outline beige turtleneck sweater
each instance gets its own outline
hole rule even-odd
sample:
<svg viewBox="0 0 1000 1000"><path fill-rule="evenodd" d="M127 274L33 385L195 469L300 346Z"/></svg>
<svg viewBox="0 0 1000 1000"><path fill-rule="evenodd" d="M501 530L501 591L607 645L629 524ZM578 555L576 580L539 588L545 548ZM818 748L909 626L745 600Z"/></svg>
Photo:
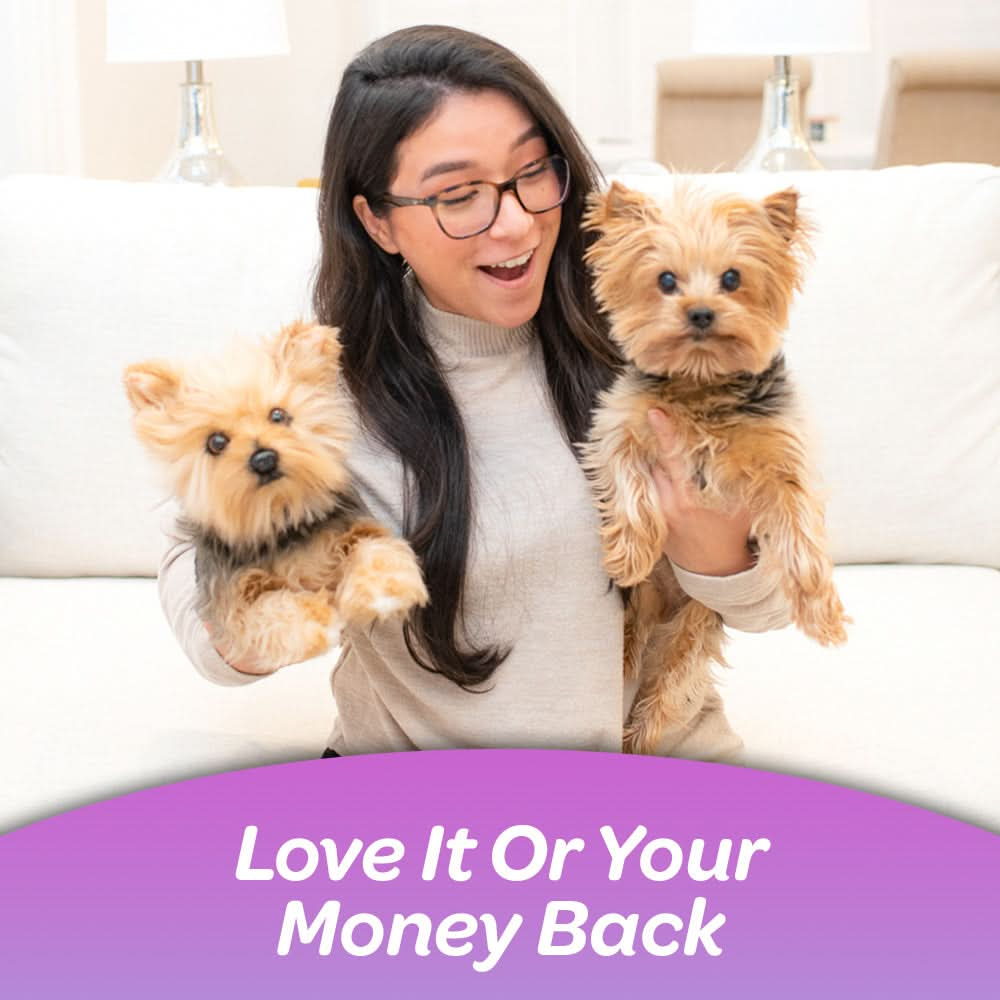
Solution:
<svg viewBox="0 0 1000 1000"><path fill-rule="evenodd" d="M427 334L444 367L465 424L469 443L475 509L464 600L465 621L470 638L479 643L513 646L510 655L496 671L486 693L470 693L420 667L408 656L399 621L346 632L331 681L336 710L329 745L340 754L454 747L539 747L620 751L622 723L635 689L622 686L623 615L621 602L602 569L597 517L586 479L565 442L548 398L540 346L530 324L510 330L436 310L420 295ZM220 684L245 684L261 679L234 669L218 655L195 612L194 549L174 535L161 563L159 583L162 608L184 651L202 674ZM755 568L727 578L705 577L675 567L680 584L689 594L720 613L729 627L759 632L788 623L788 608L782 595ZM398 460L361 428L356 418L349 463L361 496L374 516L399 533L401 524L401 470ZM742 745L726 721L714 691L693 723L682 731L665 733L660 752L705 759L733 759Z"/></svg>

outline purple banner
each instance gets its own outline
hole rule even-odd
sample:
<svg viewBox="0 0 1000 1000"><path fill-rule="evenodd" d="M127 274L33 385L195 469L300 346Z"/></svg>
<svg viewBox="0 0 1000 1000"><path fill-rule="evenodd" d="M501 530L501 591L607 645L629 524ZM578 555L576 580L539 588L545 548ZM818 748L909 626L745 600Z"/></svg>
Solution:
<svg viewBox="0 0 1000 1000"><path fill-rule="evenodd" d="M0 989L9 997L313 997L349 996L532 997L568 989L588 999L642 989L642 995L761 998L1000 996L1000 837L912 806L817 782L726 766L595 753L497 750L427 752L303 762L220 775L139 792L56 816L0 837Z"/></svg>

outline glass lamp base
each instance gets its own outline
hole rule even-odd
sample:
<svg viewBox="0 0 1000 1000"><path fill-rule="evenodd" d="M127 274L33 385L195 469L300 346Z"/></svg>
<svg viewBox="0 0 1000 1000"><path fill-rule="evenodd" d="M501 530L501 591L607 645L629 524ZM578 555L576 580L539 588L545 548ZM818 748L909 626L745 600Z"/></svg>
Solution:
<svg viewBox="0 0 1000 1000"><path fill-rule="evenodd" d="M824 169L823 165L808 146L784 144L781 136L772 136L769 143L762 147L756 145L744 158L736 168L741 171L763 171L772 172L818 170Z"/></svg>
<svg viewBox="0 0 1000 1000"><path fill-rule="evenodd" d="M194 183L208 186L215 185L228 185L235 186L243 184L242 178L220 150L205 149L198 151L181 150L177 151L156 175L156 181L172 183Z"/></svg>
<svg viewBox="0 0 1000 1000"><path fill-rule="evenodd" d="M178 144L173 154L157 175L156 181L208 185L241 185L243 180L224 155L217 136L211 85L204 81L201 61L191 61L186 64L186 81L180 87L180 128Z"/></svg>
<svg viewBox="0 0 1000 1000"><path fill-rule="evenodd" d="M802 127L799 79L789 71L789 57L777 57L774 74L765 81L761 124L756 141L737 167L740 171L789 171L825 169L816 156Z"/></svg>

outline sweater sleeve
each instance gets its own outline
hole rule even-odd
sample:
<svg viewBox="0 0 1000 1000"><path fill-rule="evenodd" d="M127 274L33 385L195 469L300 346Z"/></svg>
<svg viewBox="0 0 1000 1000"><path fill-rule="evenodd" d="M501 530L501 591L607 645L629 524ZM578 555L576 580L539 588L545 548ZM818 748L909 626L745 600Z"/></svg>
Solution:
<svg viewBox="0 0 1000 1000"><path fill-rule="evenodd" d="M679 585L688 595L721 615L724 625L745 632L763 632L784 627L791 622L791 610L787 599L778 581L761 570L759 562L746 571L723 577L708 576L691 572L671 563Z"/></svg>
<svg viewBox="0 0 1000 1000"><path fill-rule="evenodd" d="M158 588L160 601L168 623L183 651L198 671L209 680L224 686L239 686L254 682L267 674L252 674L237 670L226 662L215 649L208 632L196 610L197 588L195 573L195 549L191 542L181 537L176 529L176 513L172 508L163 520L169 544L161 560L158 575Z"/></svg>

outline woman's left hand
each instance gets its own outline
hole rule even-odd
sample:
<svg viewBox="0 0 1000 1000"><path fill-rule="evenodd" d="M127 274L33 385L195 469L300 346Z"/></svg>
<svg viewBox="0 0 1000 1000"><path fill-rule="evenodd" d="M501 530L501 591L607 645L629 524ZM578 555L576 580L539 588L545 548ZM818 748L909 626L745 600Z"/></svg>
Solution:
<svg viewBox="0 0 1000 1000"><path fill-rule="evenodd" d="M663 551L673 563L691 572L711 576L728 576L751 568L756 562L748 544L751 516L746 509L723 513L706 509L698 504L697 488L689 481L685 460L678 453L676 431L664 411L654 408L649 411L648 420L659 444L660 461L651 469L658 489L661 512L668 528L668 540Z"/></svg>

